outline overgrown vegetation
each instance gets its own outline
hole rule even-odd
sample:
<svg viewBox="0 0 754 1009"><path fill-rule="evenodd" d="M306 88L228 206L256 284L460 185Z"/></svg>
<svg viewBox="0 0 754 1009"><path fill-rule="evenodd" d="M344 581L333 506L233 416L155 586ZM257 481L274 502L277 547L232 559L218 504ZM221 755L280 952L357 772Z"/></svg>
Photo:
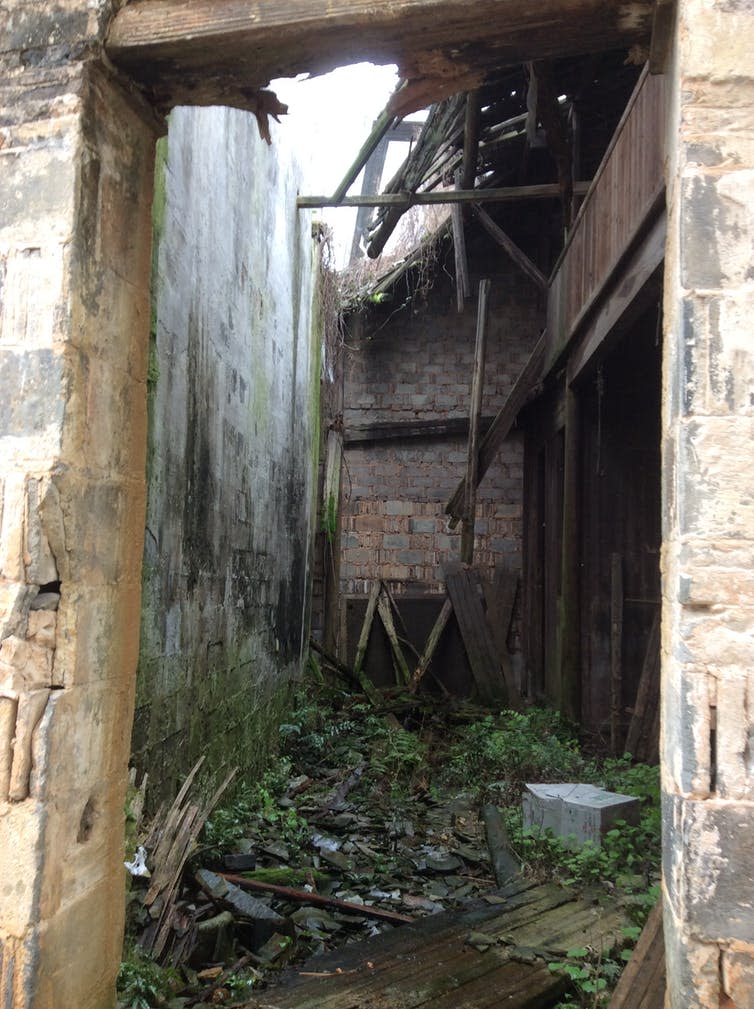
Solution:
<svg viewBox="0 0 754 1009"><path fill-rule="evenodd" d="M352 899L379 899L405 891L428 913L438 909L438 884L406 880L423 842L444 836L444 828L422 826L421 817L441 815L461 795L469 811L490 800L502 808L513 848L526 874L540 882L551 880L593 893L624 907L634 926L625 931L626 957L658 895L660 832L658 768L632 764L629 757L601 759L582 750L575 729L555 713L537 708L491 715L468 708L440 713L392 696L392 713L379 712L343 691L311 685L293 715L280 728L280 753L260 780L239 786L232 800L210 816L193 862L211 866L243 844L285 850L284 862L258 866L254 878L301 888L308 885ZM541 781L587 781L641 799L642 813L637 827L619 823L604 837L602 846L573 847L567 840L523 829L520 799L525 783ZM583 947L551 961L550 968L567 974L572 987L560 1006L603 1009L622 966L620 952L606 957L601 950ZM168 1004L176 986L175 971L165 977L152 963L132 954L120 973L119 990L122 1009L139 1009ZM323 804L346 784L348 801L341 804L345 835L355 830L356 849L350 840L331 853L321 838ZM350 923L335 925L325 919L302 921L297 930L299 951L287 950L283 958L330 946ZM447 908L495 885L480 866L468 875L476 882L458 886L442 905ZM242 971L224 986L226 1005L238 1004L265 971ZM485 860L483 835L478 835L478 859Z"/></svg>

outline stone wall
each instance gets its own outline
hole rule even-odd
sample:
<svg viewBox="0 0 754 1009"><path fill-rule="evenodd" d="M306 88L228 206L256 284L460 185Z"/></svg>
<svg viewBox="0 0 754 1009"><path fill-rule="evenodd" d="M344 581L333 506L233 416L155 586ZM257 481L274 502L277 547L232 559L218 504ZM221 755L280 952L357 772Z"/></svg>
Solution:
<svg viewBox="0 0 754 1009"><path fill-rule="evenodd" d="M109 5L67 0L52 5L3 2L0 28L0 1004L15 1009L111 1009L122 935L123 907L123 813L137 649L143 527L151 200L156 119L102 68L82 61L96 51Z"/></svg>
<svg viewBox="0 0 754 1009"><path fill-rule="evenodd" d="M752 267L754 247L754 8L750 0L681 0L669 75L672 84L668 178L669 232L666 263L663 446L664 453L663 638L662 648L665 927L669 1000L671 1009L745 1008L754 1005L754 758L754 480L751 473L754 438L754 291Z"/></svg>
<svg viewBox="0 0 754 1009"><path fill-rule="evenodd" d="M306 634L314 471L318 453L319 332L311 316L315 255L309 217L294 206L299 179L285 128L276 129L273 148L261 141L254 116L236 109L179 109L171 113L167 138L161 142L157 168L150 386L150 428L142 626L133 745L135 764L150 775L149 801L171 795L196 759L204 753L209 772L231 759L249 773L258 764L276 730L288 680L298 670Z"/></svg>
<svg viewBox="0 0 754 1009"><path fill-rule="evenodd" d="M539 334L543 316L538 291L513 265L485 246L472 277L473 298L467 301L463 314L457 314L455 288L446 271L438 268L426 307L410 305L397 311L391 302L366 314L348 339L344 397L345 432L360 425L402 421L468 418L476 323L476 293L480 276L492 278L483 405L483 415L491 417L499 410L528 357ZM442 591L442 564L460 553L460 529L449 531L443 508L465 472L467 436L426 439L414 437L363 445L347 444L343 482L343 525L341 581L347 594L368 592L368 582L377 578L396 580L398 592L407 582L420 583L425 591ZM523 440L514 430L479 487L474 561L489 567L521 568Z"/></svg>

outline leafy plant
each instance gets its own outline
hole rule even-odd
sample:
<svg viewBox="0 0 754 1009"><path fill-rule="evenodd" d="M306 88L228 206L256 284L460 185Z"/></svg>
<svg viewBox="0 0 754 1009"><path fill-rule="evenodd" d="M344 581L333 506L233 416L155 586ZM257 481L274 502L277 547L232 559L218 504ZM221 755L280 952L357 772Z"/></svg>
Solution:
<svg viewBox="0 0 754 1009"><path fill-rule="evenodd" d="M565 1000L558 1003L555 1009L570 1009L577 1006L586 1009L600 1009L607 1006L609 999L609 992L619 977L622 969L622 964L609 957L603 956L601 952L591 947L581 947L568 950L565 960L551 962L547 965L551 971L563 973L570 979L573 991Z"/></svg>
<svg viewBox="0 0 754 1009"><path fill-rule="evenodd" d="M153 1009L164 1005L175 993L179 985L179 978L177 972L171 969L162 968L135 946L126 951L126 958L121 964L117 979L117 992L119 1009Z"/></svg>
<svg viewBox="0 0 754 1009"><path fill-rule="evenodd" d="M501 802L517 802L526 781L567 780L583 775L586 765L575 736L558 713L543 709L533 708L525 713L504 710L498 717L488 716L464 729L458 742L451 746L449 757L449 778L463 784L475 780L486 790L496 790Z"/></svg>

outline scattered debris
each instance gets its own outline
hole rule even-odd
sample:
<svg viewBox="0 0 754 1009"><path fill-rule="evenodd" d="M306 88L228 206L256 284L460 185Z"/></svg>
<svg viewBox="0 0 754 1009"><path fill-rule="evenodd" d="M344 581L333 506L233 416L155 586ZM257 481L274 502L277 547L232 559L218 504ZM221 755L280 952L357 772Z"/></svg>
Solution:
<svg viewBox="0 0 754 1009"><path fill-rule="evenodd" d="M227 807L209 815L230 778L204 803L194 796L201 761L191 772L171 807L159 810L130 867L144 866L153 876L131 875L131 931L140 947L171 971L173 997L153 1003L177 1009L218 1005L249 1007L259 988L274 983L280 971L313 985L378 977L384 966L383 951L408 945L420 952L419 936L452 926L454 956L482 957L497 970L531 970L533 992L560 992L563 982L546 968L549 948L564 956L552 932L525 931L534 918L570 904L558 920L567 932L576 919L592 924L596 907L589 901L574 906L579 892L533 885L531 862L522 869L521 834L509 835L513 796L525 780L516 772L503 781L484 780L489 754L504 753L502 725L519 734L510 752L523 759L521 735L529 717L509 712L497 719L468 704L437 715L416 699L402 710L403 724L374 709L365 697L345 699L341 692L338 711L316 708L285 729L289 756L255 784L240 786ZM623 921L635 908L611 891L607 906ZM509 916L522 902L531 910L523 933ZM574 755L554 740L543 744L548 758ZM286 1006L289 980L269 1002ZM548 878L536 867L536 881ZM491 929L489 919L506 923Z"/></svg>

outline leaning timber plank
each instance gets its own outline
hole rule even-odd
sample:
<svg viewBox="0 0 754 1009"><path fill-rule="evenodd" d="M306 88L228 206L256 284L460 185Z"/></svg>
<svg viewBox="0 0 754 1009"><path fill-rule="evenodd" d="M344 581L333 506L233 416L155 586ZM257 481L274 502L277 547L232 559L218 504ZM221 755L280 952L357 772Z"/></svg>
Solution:
<svg viewBox="0 0 754 1009"><path fill-rule="evenodd" d="M379 596L377 608L380 618L389 640L391 648L403 685L409 685L411 678L411 674L399 642L392 614L390 603L385 594Z"/></svg>
<svg viewBox="0 0 754 1009"><path fill-rule="evenodd" d="M446 599L430 632L423 652L411 679L411 691L415 692L428 669L443 632L453 611L451 600Z"/></svg>
<svg viewBox="0 0 754 1009"><path fill-rule="evenodd" d="M514 678L511 657L508 647L508 638L518 587L519 578L517 573L503 568L498 568L491 579L483 577L482 582L486 605L486 614L495 645L511 695L510 702L515 708L520 701L518 688L514 689Z"/></svg>
<svg viewBox="0 0 754 1009"><path fill-rule="evenodd" d="M647 646L637 691L637 695L625 745L625 751L640 759L645 759L644 754L639 751L645 749L642 745L650 734L654 713L659 703L659 667L660 645L660 608L658 603L648 639Z"/></svg>
<svg viewBox="0 0 754 1009"><path fill-rule="evenodd" d="M545 355L545 335L543 332L506 401L496 416L489 430L480 443L477 482L481 481L515 422L518 414L524 405L532 389L540 377ZM444 509L451 516L450 525L452 529L463 516L466 480L465 476L460 482L453 495Z"/></svg>
<svg viewBox="0 0 754 1009"><path fill-rule="evenodd" d="M357 649L353 670L354 675L365 694L373 706L379 706L382 702L381 694L363 671L363 666L370 635L381 590L381 584L378 579L373 584L368 601Z"/></svg>
<svg viewBox="0 0 754 1009"><path fill-rule="evenodd" d="M617 985L608 1009L662 1009L664 999L665 977L665 963L662 912L662 902L660 899L650 913L632 956Z"/></svg>
<svg viewBox="0 0 754 1009"><path fill-rule="evenodd" d="M551 199L560 197L560 188L555 184L541 184L526 186L462 190L447 190L427 192L405 192L385 193L378 195L359 195L344 197L336 202L332 196L318 195L302 195L297 198L297 208L302 209L313 209L325 207L387 207L407 209L415 205L451 205L457 203L467 203L507 202L534 199ZM585 195L590 185L585 182L575 184L574 191L579 195Z"/></svg>
<svg viewBox="0 0 754 1009"><path fill-rule="evenodd" d="M485 366L488 307L491 284L490 279L482 279L479 284L474 361L470 397L466 480L465 484L466 492L460 549L460 555L462 563L473 564L473 559L478 459L478 450Z"/></svg>
<svg viewBox="0 0 754 1009"><path fill-rule="evenodd" d="M531 260L480 206L473 204L472 210L480 223L497 244L501 246L516 265L543 291L548 289L548 279Z"/></svg>
<svg viewBox="0 0 754 1009"><path fill-rule="evenodd" d="M445 578L448 594L452 603L480 700L486 704L507 704L508 695L500 664L496 656L494 643L484 613L478 591L478 582L474 574L455 561L445 565Z"/></svg>

